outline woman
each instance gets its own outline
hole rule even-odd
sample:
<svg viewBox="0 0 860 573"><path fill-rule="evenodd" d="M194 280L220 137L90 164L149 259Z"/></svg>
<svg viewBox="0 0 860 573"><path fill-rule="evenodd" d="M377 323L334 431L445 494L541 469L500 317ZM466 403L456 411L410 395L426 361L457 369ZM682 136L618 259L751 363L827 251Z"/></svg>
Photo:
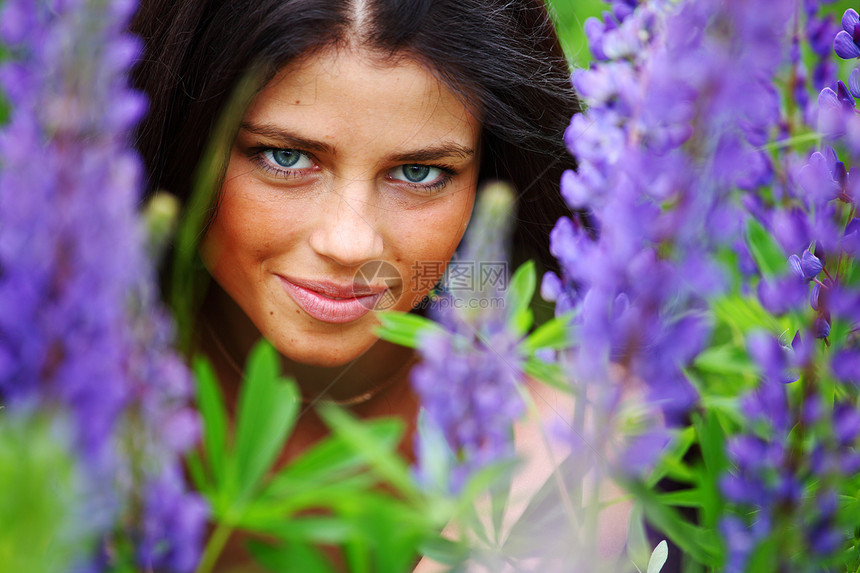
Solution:
<svg viewBox="0 0 860 573"><path fill-rule="evenodd" d="M561 136L578 104L569 84L567 64L542 0L251 0L144 0L132 28L146 41L146 56L136 70L136 84L148 94L152 105L137 142L148 167L150 191L165 189L187 201L207 142L214 136L219 120L249 80L253 86L230 130L232 145L221 162L217 201L202 236L199 255L214 279L202 304L195 328L197 342L216 367L229 404L235 401L247 352L262 335L282 354L285 371L296 378L305 401L329 400L350 407L358 416L395 415L414 425L418 404L407 383L414 353L376 339L374 309L412 310L440 277L464 233L480 182L493 179L511 180L520 193L514 252L553 267L546 236L559 216L568 212L556 189L562 170L571 164ZM303 414L282 457L287 461L326 433L312 410ZM403 442L403 454L410 455L411 435Z"/></svg>

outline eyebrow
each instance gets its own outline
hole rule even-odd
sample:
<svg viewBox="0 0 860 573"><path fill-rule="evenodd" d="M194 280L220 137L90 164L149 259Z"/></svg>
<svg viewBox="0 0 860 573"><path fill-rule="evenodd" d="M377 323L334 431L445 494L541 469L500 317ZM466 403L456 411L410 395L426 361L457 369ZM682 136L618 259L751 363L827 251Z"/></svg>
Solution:
<svg viewBox="0 0 860 573"><path fill-rule="evenodd" d="M285 148L298 148L302 150L318 152L334 155L336 154L334 148L330 145L326 143L297 136L270 124L258 124L247 122L241 122L240 128L251 133L277 142Z"/></svg>
<svg viewBox="0 0 860 573"><path fill-rule="evenodd" d="M286 148L297 148L303 150L336 155L336 151L330 144L298 136L271 124L259 124L247 122L241 122L240 128L251 133L274 141ZM475 155L474 149L452 141L444 141L437 144L424 148L397 153L389 157L392 162L405 163L416 162L414 163L426 162L455 157L466 159Z"/></svg>

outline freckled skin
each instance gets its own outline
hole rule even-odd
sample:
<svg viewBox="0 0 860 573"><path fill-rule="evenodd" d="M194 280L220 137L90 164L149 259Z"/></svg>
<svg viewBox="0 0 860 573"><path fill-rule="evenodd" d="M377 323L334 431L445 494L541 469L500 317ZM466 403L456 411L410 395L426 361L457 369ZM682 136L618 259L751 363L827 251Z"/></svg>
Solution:
<svg viewBox="0 0 860 573"><path fill-rule="evenodd" d="M242 128L230 156L218 212L201 246L201 257L217 283L239 309L230 321L232 336L266 336L289 363L326 368L340 367L371 351L385 355L373 330L379 323L373 311L351 322L334 324L318 320L301 309L283 285L280 276L352 284L356 270L368 261L381 260L393 265L401 275L403 293L392 310L409 311L429 292L424 286L440 277L422 277L421 281L411 280L417 261L448 261L459 243L471 216L477 180L480 124L470 111L423 66L406 58L389 65L360 50L327 52L289 64L261 92L243 118L243 124L270 126L311 141L325 143L325 149L309 150ZM307 150L308 167L294 170L288 179L260 166L259 148ZM403 181L399 167L418 164L443 164L455 172L443 187L430 191ZM452 156L430 161L401 161L396 156L440 146L440 142L474 150L474 154ZM363 382L354 382L354 389L373 385L379 373L370 368ZM412 290L416 281L422 283L422 290Z"/></svg>

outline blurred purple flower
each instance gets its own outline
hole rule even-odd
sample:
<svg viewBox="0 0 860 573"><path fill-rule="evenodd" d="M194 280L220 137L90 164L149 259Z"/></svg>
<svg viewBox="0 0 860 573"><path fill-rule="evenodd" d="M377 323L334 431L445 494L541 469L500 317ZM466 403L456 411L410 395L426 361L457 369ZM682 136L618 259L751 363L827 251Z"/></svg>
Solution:
<svg viewBox="0 0 860 573"><path fill-rule="evenodd" d="M726 198L738 188L753 189L772 179L774 166L761 149L781 119L779 97L772 80L782 64L783 42L795 6L789 1L774 2L765 11L748 3L704 0L689 3L621 2L603 24L592 21L585 28L598 62L590 69L576 71L572 81L589 108L573 118L564 138L579 168L564 175L561 193L573 209L587 209L600 231L586 234L568 220L561 219L551 235L551 250L561 263L562 273L545 279L544 292L556 300L566 300L565 309L576 309L580 346L571 352L572 378L589 392L614 394L608 368L609 361L628 366L629 379L645 383L649 401L665 420L679 420L695 402L696 394L684 371L709 341L711 325L701 312L708 300L729 288L723 269L708 257L718 247L736 245L744 223L743 214ZM657 454L658 447L637 450L637 461Z"/></svg>
<svg viewBox="0 0 860 573"><path fill-rule="evenodd" d="M2 38L9 46L13 58L0 69L0 82L13 107L10 121L0 133L0 309L0 395L10 408L35 402L48 408L58 406L71 410L76 431L72 439L91 474L94 505L109 507L116 523L134 528L137 518L151 521L152 517L128 515L139 505L137 498L162 471L179 471L179 454L197 439L196 416L186 409L191 392L190 374L172 349L172 326L157 302L154 272L144 250L144 235L137 212L142 164L129 145L131 131L146 109L144 96L128 88L126 73L140 53L141 43L124 32L137 3L126 0L103 2L76 0L51 3L7 0L0 16ZM197 555L200 539L178 535L156 540L165 547L181 547L190 555ZM179 567L153 562L166 570L189 571L194 567L189 558ZM174 432L166 438L162 432L170 421ZM195 518L199 527L204 523L202 513ZM134 450L139 442L147 451Z"/></svg>
<svg viewBox="0 0 860 573"><path fill-rule="evenodd" d="M846 133L846 125L855 118L855 102L842 80L838 81L835 90L829 87L824 88L819 95L818 101L819 107L818 128L822 133L831 138L838 138Z"/></svg>
<svg viewBox="0 0 860 573"><path fill-rule="evenodd" d="M422 360L411 372L411 382L418 396L429 426L441 432L456 460L446 487L457 492L473 473L491 463L511 458L513 454L513 423L525 412L525 405L519 393L519 386L524 383L524 351L521 346L522 337L509 327L509 308L469 304L469 298L491 299L505 296L498 283L491 281L473 292L461 295L456 293L437 300L429 312L446 330L425 336L419 348ZM482 191L458 258L469 261L505 261L505 247L509 239L512 220L510 214L514 195L504 186L489 186ZM420 434L416 436L417 474L424 483L432 482L432 453L423 450L427 443Z"/></svg>

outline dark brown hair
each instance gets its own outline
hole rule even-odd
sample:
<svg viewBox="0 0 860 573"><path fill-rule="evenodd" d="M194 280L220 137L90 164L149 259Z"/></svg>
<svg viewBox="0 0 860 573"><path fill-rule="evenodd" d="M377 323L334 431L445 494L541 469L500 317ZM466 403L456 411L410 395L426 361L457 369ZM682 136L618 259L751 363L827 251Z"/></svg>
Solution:
<svg viewBox="0 0 860 573"><path fill-rule="evenodd" d="M150 97L150 112L138 131L137 145L148 169L148 190L167 189L183 200L188 198L203 150L230 98L249 69L261 70L260 88L284 66L300 56L332 46L354 43L392 57L407 55L423 63L472 109L477 107L483 120L481 179L510 180L520 193L514 247L538 259L548 269L556 266L548 251L548 234L558 217L568 212L557 190L561 172L572 164L563 144L562 133L579 106L570 86L568 66L544 4L534 0L143 0L131 29L145 40L146 53L134 73L135 85Z"/></svg>

